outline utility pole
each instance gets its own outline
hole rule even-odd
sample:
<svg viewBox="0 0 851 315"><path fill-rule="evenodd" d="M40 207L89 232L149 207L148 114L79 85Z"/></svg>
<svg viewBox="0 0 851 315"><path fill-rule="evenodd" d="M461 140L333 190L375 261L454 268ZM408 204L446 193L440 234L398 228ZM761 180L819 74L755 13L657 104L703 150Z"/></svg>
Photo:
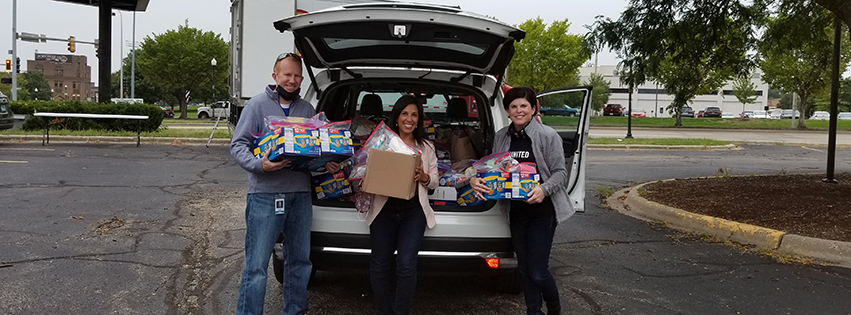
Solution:
<svg viewBox="0 0 851 315"><path fill-rule="evenodd" d="M131 73L131 98L135 98L135 47L136 43L135 38L135 22L136 12L134 9L133 14L132 39L132 45L131 52L132 50Z"/></svg>
<svg viewBox="0 0 851 315"><path fill-rule="evenodd" d="M17 101L17 74L20 70L17 63L17 53L16 44L17 40L16 21L16 4L17 0L12 0L12 34L13 32L12 41L12 71L11 76L12 80L11 95L12 101Z"/></svg>

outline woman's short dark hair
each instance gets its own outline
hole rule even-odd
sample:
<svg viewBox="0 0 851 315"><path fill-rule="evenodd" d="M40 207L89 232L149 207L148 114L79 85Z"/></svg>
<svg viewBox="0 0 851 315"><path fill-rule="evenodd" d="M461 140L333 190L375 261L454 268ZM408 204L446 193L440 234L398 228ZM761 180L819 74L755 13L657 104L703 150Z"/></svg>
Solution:
<svg viewBox="0 0 851 315"><path fill-rule="evenodd" d="M537 107L537 99L536 94L531 88L525 87L516 87L507 91L504 96L503 101L503 106L507 113L510 105L515 99L522 98L526 99L535 111Z"/></svg>
<svg viewBox="0 0 851 315"><path fill-rule="evenodd" d="M399 133L398 118L406 107L412 104L416 106L418 115L417 126L413 131L413 135L418 144L423 144L426 138L424 123L425 118L423 106L419 99L411 95L402 95L395 103L391 112L389 120L389 125L392 130L398 134Z"/></svg>

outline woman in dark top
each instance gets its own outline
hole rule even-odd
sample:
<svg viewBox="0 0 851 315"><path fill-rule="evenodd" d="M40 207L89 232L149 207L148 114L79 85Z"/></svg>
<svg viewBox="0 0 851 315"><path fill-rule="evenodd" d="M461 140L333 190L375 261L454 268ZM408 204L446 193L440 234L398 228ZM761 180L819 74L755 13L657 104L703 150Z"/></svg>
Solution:
<svg viewBox="0 0 851 315"><path fill-rule="evenodd" d="M564 221L574 213L573 205L569 201L565 187L567 183L567 173L561 139L556 131L534 119L537 107L536 95L530 88L518 87L507 91L503 100L503 105L511 121L509 126L498 131L494 137L494 152L509 151L512 157L519 162L535 163L537 173L541 176L542 182L539 187L533 189L526 200L500 200L501 209L509 209L509 221L512 240L518 262L527 310L527 314L544 314L541 310L545 301L548 315L560 314L561 309L557 284L549 271L548 265L555 229L558 223ZM481 193L487 193L489 189L481 178L472 178L470 184L482 199Z"/></svg>

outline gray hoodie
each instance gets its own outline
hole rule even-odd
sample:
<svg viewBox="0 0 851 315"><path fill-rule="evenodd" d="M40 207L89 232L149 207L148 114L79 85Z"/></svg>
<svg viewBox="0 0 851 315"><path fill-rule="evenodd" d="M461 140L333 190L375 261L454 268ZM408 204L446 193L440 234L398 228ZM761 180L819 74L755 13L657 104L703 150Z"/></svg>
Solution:
<svg viewBox="0 0 851 315"><path fill-rule="evenodd" d="M286 116L279 102L278 93L273 90L273 86L267 86L265 92L252 97L246 104L241 114L232 139L230 151L236 163L249 173L249 184L248 193L273 193L310 192L310 173L305 171L294 171L288 168L268 173L263 171L261 161L253 155L255 137L252 133L262 135L270 132L263 118L267 116ZM308 101L298 98L289 105L289 117L312 117L315 113L315 109Z"/></svg>
<svg viewBox="0 0 851 315"><path fill-rule="evenodd" d="M538 170L543 181L541 187L546 196L550 197L555 208L558 222L563 222L575 213L575 209L568 196L566 189L568 181L568 174L565 164L562 139L555 130L532 119L525 129L526 134L532 139L532 147ZM495 134L493 152L509 151L511 139L508 133L509 126L501 129ZM500 200L501 208L509 209L509 200Z"/></svg>

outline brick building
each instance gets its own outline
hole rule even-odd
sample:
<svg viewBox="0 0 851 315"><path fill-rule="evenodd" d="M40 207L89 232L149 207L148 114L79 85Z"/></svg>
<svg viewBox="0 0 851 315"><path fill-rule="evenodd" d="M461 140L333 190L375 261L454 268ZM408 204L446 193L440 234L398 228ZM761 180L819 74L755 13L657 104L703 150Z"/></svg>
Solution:
<svg viewBox="0 0 851 315"><path fill-rule="evenodd" d="M87 63L87 57L83 55L56 54L36 53L35 60L27 60L27 71L41 71L51 87L53 92L53 100L69 100L94 101L96 97L92 92L91 72L91 68Z"/></svg>

